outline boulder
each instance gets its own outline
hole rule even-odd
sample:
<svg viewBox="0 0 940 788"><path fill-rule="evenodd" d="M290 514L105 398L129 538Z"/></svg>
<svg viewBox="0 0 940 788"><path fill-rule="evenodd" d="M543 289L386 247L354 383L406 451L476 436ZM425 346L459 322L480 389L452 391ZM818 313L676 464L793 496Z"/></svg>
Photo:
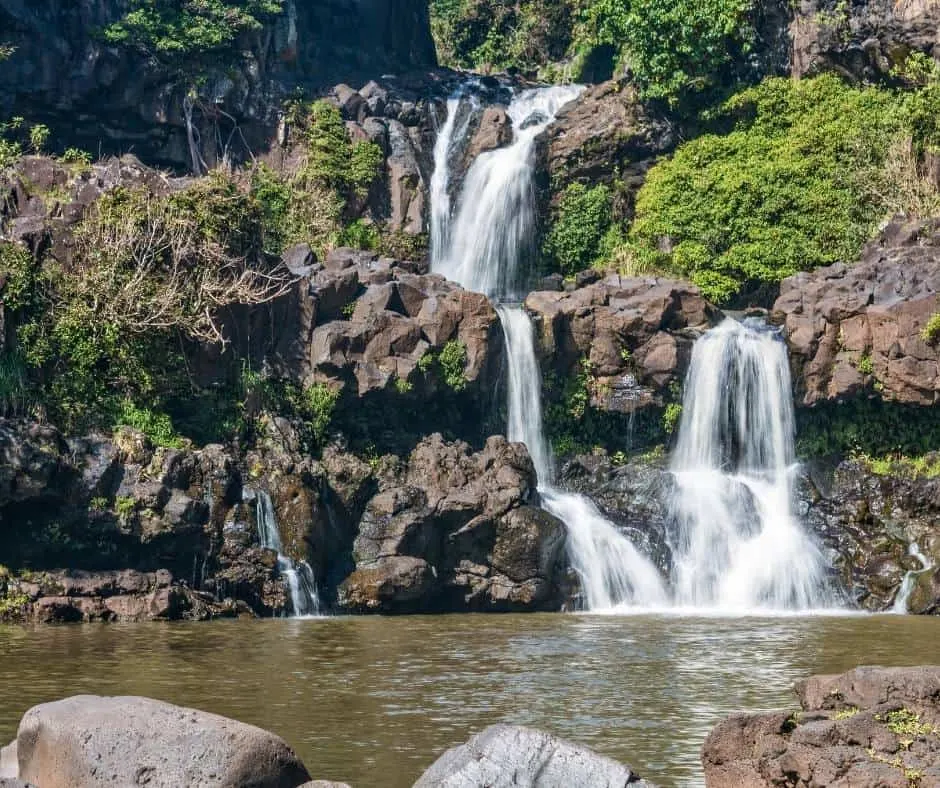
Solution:
<svg viewBox="0 0 940 788"><path fill-rule="evenodd" d="M861 261L851 266L838 264L784 279L773 312L773 319L783 325L790 352L799 402L805 405L844 400L861 395L920 405L940 404L940 344L927 342L922 331L933 314L940 312L940 220L893 224L863 250Z"/></svg>
<svg viewBox="0 0 940 788"><path fill-rule="evenodd" d="M477 128L472 135L466 150L464 160L467 169L480 154L505 146L513 140L513 132L512 121L503 107L497 106L488 106L483 111L480 116Z"/></svg>
<svg viewBox="0 0 940 788"><path fill-rule="evenodd" d="M940 785L940 666L902 668L860 667L837 676L815 676L797 683L796 691L802 710L752 714L736 714L717 725L705 740L702 757L707 788L757 788L781 785L806 786L875 786L907 788L911 785Z"/></svg>
<svg viewBox="0 0 940 788"><path fill-rule="evenodd" d="M689 283L655 278L629 278L612 275L569 292L541 291L530 293L525 302L526 310L535 317L539 348L543 361L563 379L576 375L583 360L589 361L594 380L592 405L603 410L631 413L649 406L661 406L670 386L681 381L691 357L691 347L697 335L720 319L721 314L707 303L698 289Z"/></svg>
<svg viewBox="0 0 940 788"><path fill-rule="evenodd" d="M293 788L311 778L304 766L283 739L261 729L220 716L141 697L105 697L82 695L36 706L26 712L20 723L17 738L20 778L48 788L96 788L105 784L169 786L197 785L238 786L248 785Z"/></svg>
<svg viewBox="0 0 940 788"><path fill-rule="evenodd" d="M597 753L586 747L555 737L545 731L519 726L499 724L487 728L466 742L445 752L415 783L414 788L556 788L560 786L590 786L594 788L625 788L629 785L638 788L652 788L652 784L642 779L629 767Z"/></svg>
<svg viewBox="0 0 940 788"><path fill-rule="evenodd" d="M0 780L17 778L19 772L17 750L17 743L15 739L14 741L0 749Z"/></svg>
<svg viewBox="0 0 940 788"><path fill-rule="evenodd" d="M482 451L473 453L467 443L446 443L438 433L419 442L404 465L390 471L380 480L380 489L366 505L352 549L357 568L339 585L339 606L347 610L397 612L432 609L455 610L510 610L557 609L561 604L562 555L566 530L559 520L536 507L535 472L524 446L492 436Z"/></svg>

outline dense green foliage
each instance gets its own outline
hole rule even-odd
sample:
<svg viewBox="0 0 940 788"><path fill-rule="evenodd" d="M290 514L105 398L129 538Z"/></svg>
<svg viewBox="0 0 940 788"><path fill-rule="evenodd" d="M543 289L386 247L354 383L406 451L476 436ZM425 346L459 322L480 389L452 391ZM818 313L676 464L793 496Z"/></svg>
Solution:
<svg viewBox="0 0 940 788"><path fill-rule="evenodd" d="M108 43L135 47L151 55L159 57L182 69L196 55L217 53L232 46L242 33L260 28L264 19L283 11L283 0L130 0L128 12L118 21L106 28L103 34Z"/></svg>
<svg viewBox="0 0 940 788"><path fill-rule="evenodd" d="M754 0L528 0L500 3L481 0L431 0L432 27L442 63L481 70L516 68L558 76L566 72L574 79L595 79L610 75L618 63L628 68L645 97L663 99L675 104L694 96L733 86L756 37L751 22Z"/></svg>
<svg viewBox="0 0 940 788"><path fill-rule="evenodd" d="M589 188L577 182L568 186L562 195L557 213L543 245L543 253L549 268L570 275L590 266L596 259L609 256L611 250L605 241L612 226L611 190L603 184Z"/></svg>
<svg viewBox="0 0 940 788"><path fill-rule="evenodd" d="M798 271L855 258L883 212L882 195L893 186L885 183L881 173L891 142L905 129L903 104L895 94L881 89L849 87L832 75L809 80L770 79L733 97L722 110L736 124L729 134L707 134L682 145L672 158L654 167L638 197L630 251L643 267L669 270L691 279L716 303L727 303L743 293L757 292Z"/></svg>

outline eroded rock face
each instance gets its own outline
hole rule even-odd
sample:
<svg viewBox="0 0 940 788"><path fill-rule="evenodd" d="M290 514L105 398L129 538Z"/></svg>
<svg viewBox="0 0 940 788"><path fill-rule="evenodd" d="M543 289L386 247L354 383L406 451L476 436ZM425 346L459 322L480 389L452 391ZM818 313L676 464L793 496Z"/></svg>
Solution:
<svg viewBox="0 0 940 788"><path fill-rule="evenodd" d="M310 779L309 773L285 741L267 731L220 716L141 697L103 697L83 695L33 707L21 719L17 737L19 778L49 788L90 788L104 784L127 785L215 785L233 788L247 785L292 788Z"/></svg>
<svg viewBox="0 0 940 788"><path fill-rule="evenodd" d="M888 77L892 69L902 65L912 52L934 54L940 41L940 8L930 0L869 0L845 3L834 0L801 0L795 7L790 33L792 41L791 72L798 77L830 70L840 71L851 78L869 80Z"/></svg>
<svg viewBox="0 0 940 788"><path fill-rule="evenodd" d="M858 462L845 461L832 470L812 463L805 467L797 486L802 519L829 549L829 562L838 569L841 584L854 602L871 611L890 610L908 570L917 573L907 609L913 613L937 613L940 609L940 540L935 524L940 520L940 479L914 479L874 474ZM912 542L934 568L923 571L921 562L908 551Z"/></svg>
<svg viewBox="0 0 940 788"><path fill-rule="evenodd" d="M588 748L556 737L544 731L520 726L501 724L487 728L464 744L447 751L416 782L414 788L548 788L555 786L590 786L598 788L653 788L652 784L642 779L629 767L597 753Z"/></svg>
<svg viewBox="0 0 940 788"><path fill-rule="evenodd" d="M815 676L797 684L796 691L802 711L778 711L767 714L735 714L714 728L705 741L702 757L707 788L761 788L774 785L843 787L854 786L882 786L886 788L909 788L915 774L920 785L940 785L940 666L904 668L860 667L838 676Z"/></svg>
<svg viewBox="0 0 940 788"><path fill-rule="evenodd" d="M628 278L612 275L571 292L535 291L528 296L524 306L535 317L541 353L546 364L564 378L576 374L582 359L588 360L595 382L592 405L603 410L631 413L647 407L662 405L663 395L673 383L680 382L690 360L692 343L698 335L720 319L720 313L709 305L695 286L685 282L648 278Z"/></svg>
<svg viewBox="0 0 940 788"><path fill-rule="evenodd" d="M527 610L560 606L561 557L565 534L563 523L537 508L535 472L524 446L498 437L489 438L484 449L474 454L466 443L446 443L438 434L421 441L402 466L388 469L381 478L379 490L366 505L352 549L357 568L339 587L339 605L347 610L397 612L422 609L477 610Z"/></svg>
<svg viewBox="0 0 940 788"><path fill-rule="evenodd" d="M934 405L940 402L940 346L926 342L922 331L932 315L940 310L940 225L936 222L891 225L878 240L867 246L859 263L851 266L840 264L790 277L782 282L780 296L773 307L774 319L782 323L790 350L799 400L805 405L841 400L864 394L904 403Z"/></svg>
<svg viewBox="0 0 940 788"><path fill-rule="evenodd" d="M52 127L54 141L90 150L136 149L145 159L188 168L193 160L186 133L186 92L193 80L180 78L178 61L146 57L132 48L109 47L99 32L126 13L126 5L118 0L92 3L61 3L51 0L26 3L15 0L1 0L0 28L14 51L0 72L0 115L42 119ZM340 0L288 1L284 13L270 18L261 29L244 35L233 47L231 63L217 57L204 71L193 115L201 139L200 154L211 167L222 153L215 146L215 133L220 130L224 141L236 127L235 148L243 141L253 152L262 152L271 138L281 100L297 85L321 89L339 80L364 82L372 76L433 67L436 62L426 2L344 2Z"/></svg>
<svg viewBox="0 0 940 788"><path fill-rule="evenodd" d="M555 121L542 135L540 143L547 179L559 193L568 183L577 182L593 185L599 182L611 182L615 177L621 179L632 192L638 190L655 159L671 150L677 142L676 132L669 122L641 104L632 86L610 80L588 88L576 99L560 110Z"/></svg>

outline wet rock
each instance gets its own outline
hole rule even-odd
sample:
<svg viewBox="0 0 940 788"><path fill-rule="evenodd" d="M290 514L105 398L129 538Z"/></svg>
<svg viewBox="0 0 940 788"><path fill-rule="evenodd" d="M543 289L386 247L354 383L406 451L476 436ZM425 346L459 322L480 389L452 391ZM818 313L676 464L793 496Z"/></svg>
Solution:
<svg viewBox="0 0 940 788"><path fill-rule="evenodd" d="M535 474L524 445L507 443L502 437L489 438L482 452L472 453L467 443L446 443L439 434L419 442L404 465L383 477L380 490L366 505L353 546L356 569L339 587L339 605L350 610L412 611L419 609L469 610L522 610L560 607L564 526L559 520L535 507Z"/></svg>
<svg viewBox="0 0 940 788"><path fill-rule="evenodd" d="M0 779L8 779L17 778L19 769L18 767L17 746L16 739L14 741L0 749Z"/></svg>
<svg viewBox="0 0 940 788"><path fill-rule="evenodd" d="M600 788L653 787L628 767L589 749L536 729L502 724L489 727L463 744L446 751L416 782L414 788L507 788L514 785L523 788L548 788L552 786L596 786Z"/></svg>
<svg viewBox="0 0 940 788"><path fill-rule="evenodd" d="M305 767L282 739L264 730L220 716L141 697L103 697L84 695L33 707L22 717L17 736L20 778L48 788L89 788L107 783L126 785L203 785L235 786L253 785L292 788L310 779Z"/></svg>
<svg viewBox="0 0 940 788"><path fill-rule="evenodd" d="M580 287L570 292L538 291L529 294L524 306L535 317L541 354L546 363L563 379L577 374L582 359L588 359L596 381L593 405L601 409L627 413L662 404L663 397L673 383L681 381L691 355L691 346L695 337L720 319L720 313L709 305L696 287L684 282L647 278L628 278L612 275L597 282Z"/></svg>
<svg viewBox="0 0 940 788"><path fill-rule="evenodd" d="M797 683L796 690L802 711L733 715L714 728L705 741L702 757L707 788L754 787L779 785L876 786L908 788L913 780L922 785L940 784L940 666L904 668L860 667L838 676L815 676Z"/></svg>
<svg viewBox="0 0 940 788"><path fill-rule="evenodd" d="M940 304L940 222L895 223L865 249L860 262L851 266L839 264L790 277L781 283L780 295L773 308L774 319L783 324L791 356L798 396L804 405L843 400L862 394L905 403L924 405L940 404L940 346L927 344L921 332Z"/></svg>
<svg viewBox="0 0 940 788"><path fill-rule="evenodd" d="M466 151L465 160L467 168L481 154L504 146L510 143L513 137L512 121L503 107L495 106L489 106L484 109L480 117L478 125L471 138Z"/></svg>

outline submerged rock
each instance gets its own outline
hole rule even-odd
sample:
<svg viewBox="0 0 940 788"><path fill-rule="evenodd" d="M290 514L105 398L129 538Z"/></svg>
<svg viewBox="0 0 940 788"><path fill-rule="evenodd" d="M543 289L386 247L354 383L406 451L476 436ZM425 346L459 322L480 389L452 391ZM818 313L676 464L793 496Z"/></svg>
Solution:
<svg viewBox="0 0 940 788"><path fill-rule="evenodd" d="M141 697L104 697L84 695L32 707L22 718L17 735L19 778L47 788L96 788L105 784L167 786L214 785L220 788L240 788L248 785L271 788L293 788L310 779L309 773L284 740L266 731L225 717Z"/></svg>
<svg viewBox="0 0 940 788"><path fill-rule="evenodd" d="M881 786L885 788L940 785L940 667L934 666L903 668L859 667L840 675L815 676L797 683L796 691L802 710L733 715L714 728L705 741L702 757L707 788L761 788L765 786Z"/></svg>
<svg viewBox="0 0 940 788"><path fill-rule="evenodd" d="M499 724L487 728L464 744L448 750L415 783L414 788L559 788L563 786L581 786L595 788L625 788L629 785L638 788L653 788L652 784L642 779L629 767L580 745L555 737L548 733L527 727Z"/></svg>

